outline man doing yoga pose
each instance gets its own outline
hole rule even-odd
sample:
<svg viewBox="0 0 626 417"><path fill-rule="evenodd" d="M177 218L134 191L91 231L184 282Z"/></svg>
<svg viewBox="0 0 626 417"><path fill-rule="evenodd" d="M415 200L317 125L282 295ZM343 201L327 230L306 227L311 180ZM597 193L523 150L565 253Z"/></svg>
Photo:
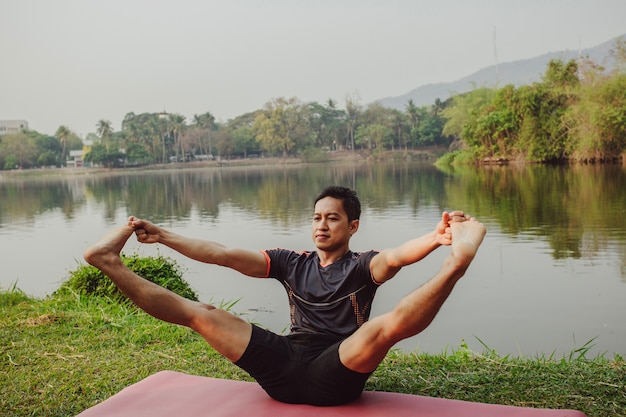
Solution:
<svg viewBox="0 0 626 417"><path fill-rule="evenodd" d="M367 379L397 342L420 333L430 324L458 280L465 274L487 231L481 223L459 211L444 212L434 231L390 249L357 253L349 249L350 238L358 231L361 208L356 192L344 187L330 186L315 199L311 230L315 251L299 252L283 249L274 249L257 252L244 249L227 247L215 242L185 237L141 219L130 217L127 224L111 232L84 252L85 259L109 277L137 306L158 319L188 327L199 333L218 352L250 374L272 398L282 402L321 405L336 405L351 401L360 396ZM231 313L204 303L189 300L140 277L125 266L119 257L122 249L133 232L141 243L160 243L194 260L229 267L251 277L278 279L288 293L291 316L291 332L285 336L275 334L245 321ZM452 247L438 274L406 296L388 313L369 319L372 302L377 288L404 267L420 260L437 248L444 245Z"/></svg>

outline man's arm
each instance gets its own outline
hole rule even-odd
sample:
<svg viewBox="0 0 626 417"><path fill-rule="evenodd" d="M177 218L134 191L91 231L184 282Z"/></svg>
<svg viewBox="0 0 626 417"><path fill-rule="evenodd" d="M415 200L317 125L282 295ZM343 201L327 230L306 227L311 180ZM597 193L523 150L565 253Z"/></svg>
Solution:
<svg viewBox="0 0 626 417"><path fill-rule="evenodd" d="M435 230L420 237L406 242L394 248L384 250L374 257L370 263L370 267L374 280L379 283L383 283L391 278L403 267L414 263L422 259L440 246L451 244L450 222L455 221L463 221L467 219L462 211L449 212L444 212L440 221Z"/></svg>
<svg viewBox="0 0 626 417"><path fill-rule="evenodd" d="M160 243L190 258L201 262L229 267L251 277L267 277L267 261L263 253L237 248L230 248L216 242L186 237L157 226L150 222L133 217L129 217L129 225L133 227L138 241L142 243Z"/></svg>

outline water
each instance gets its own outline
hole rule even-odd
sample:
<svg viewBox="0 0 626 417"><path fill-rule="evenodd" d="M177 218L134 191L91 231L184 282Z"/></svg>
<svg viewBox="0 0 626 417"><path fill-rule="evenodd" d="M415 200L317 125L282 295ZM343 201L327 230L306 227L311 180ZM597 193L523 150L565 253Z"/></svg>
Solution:
<svg viewBox="0 0 626 417"><path fill-rule="evenodd" d="M310 221L314 196L327 184L341 184L358 189L363 205L361 225L351 244L352 250L384 249L432 230L443 210L462 209L484 222L489 232L472 266L426 332L397 345L401 350L437 353L458 348L463 341L476 351L484 350L483 343L501 354L526 355L564 355L592 340L591 354L626 355L626 173L623 167L499 167L443 172L429 165L402 164L286 166L258 168L220 168L62 176L48 175L26 179L0 178L0 287L7 289L14 285L31 295L43 297L53 292L82 259L82 251L107 231L124 222L130 214L143 217L188 236L214 240L224 244L256 250L275 247L311 250ZM204 301L215 302L239 300L234 309L246 318L280 333L288 327L288 307L283 288L274 280L250 279L230 270L185 259L163 246L142 246L131 240L124 251L144 255L164 254L178 261L185 271L185 276ZM378 291L372 315L388 311L402 297L436 273L449 249L441 248L419 263L405 268Z"/></svg>

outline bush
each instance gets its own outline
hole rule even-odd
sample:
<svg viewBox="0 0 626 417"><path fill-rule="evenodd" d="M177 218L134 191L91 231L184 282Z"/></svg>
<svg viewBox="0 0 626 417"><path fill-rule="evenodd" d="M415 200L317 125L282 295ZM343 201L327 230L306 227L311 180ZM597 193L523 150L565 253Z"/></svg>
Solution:
<svg viewBox="0 0 626 417"><path fill-rule="evenodd" d="M441 167L448 166L471 165L475 165L477 156L472 151L468 150L456 150L458 151L449 152L440 157L436 162L435 165Z"/></svg>
<svg viewBox="0 0 626 417"><path fill-rule="evenodd" d="M183 297L195 301L199 300L197 294L183 278L179 267L176 261L162 256L152 257L140 257L136 254L128 257L122 253L121 257L124 264L130 269L142 277ZM72 292L83 295L107 298L119 302L127 302L128 298L119 290L115 284L98 269L90 265L81 265L76 269L70 272L69 277L55 293L55 295Z"/></svg>
<svg viewBox="0 0 626 417"><path fill-rule="evenodd" d="M301 159L305 162L309 163L320 162L325 162L329 160L327 152L317 148L310 147L303 150L299 155Z"/></svg>

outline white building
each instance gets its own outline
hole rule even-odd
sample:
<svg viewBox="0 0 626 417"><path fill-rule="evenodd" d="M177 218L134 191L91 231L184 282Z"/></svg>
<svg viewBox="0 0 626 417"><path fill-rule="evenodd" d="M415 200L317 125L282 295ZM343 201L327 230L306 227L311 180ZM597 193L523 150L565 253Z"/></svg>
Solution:
<svg viewBox="0 0 626 417"><path fill-rule="evenodd" d="M84 149L80 149L82 150L70 150L69 152L69 156L66 162L66 166L69 167L82 167L84 163L84 153L85 153Z"/></svg>
<svg viewBox="0 0 626 417"><path fill-rule="evenodd" d="M0 136L8 134L12 134L17 133L23 130L28 130L28 122L24 120L0 120Z"/></svg>

